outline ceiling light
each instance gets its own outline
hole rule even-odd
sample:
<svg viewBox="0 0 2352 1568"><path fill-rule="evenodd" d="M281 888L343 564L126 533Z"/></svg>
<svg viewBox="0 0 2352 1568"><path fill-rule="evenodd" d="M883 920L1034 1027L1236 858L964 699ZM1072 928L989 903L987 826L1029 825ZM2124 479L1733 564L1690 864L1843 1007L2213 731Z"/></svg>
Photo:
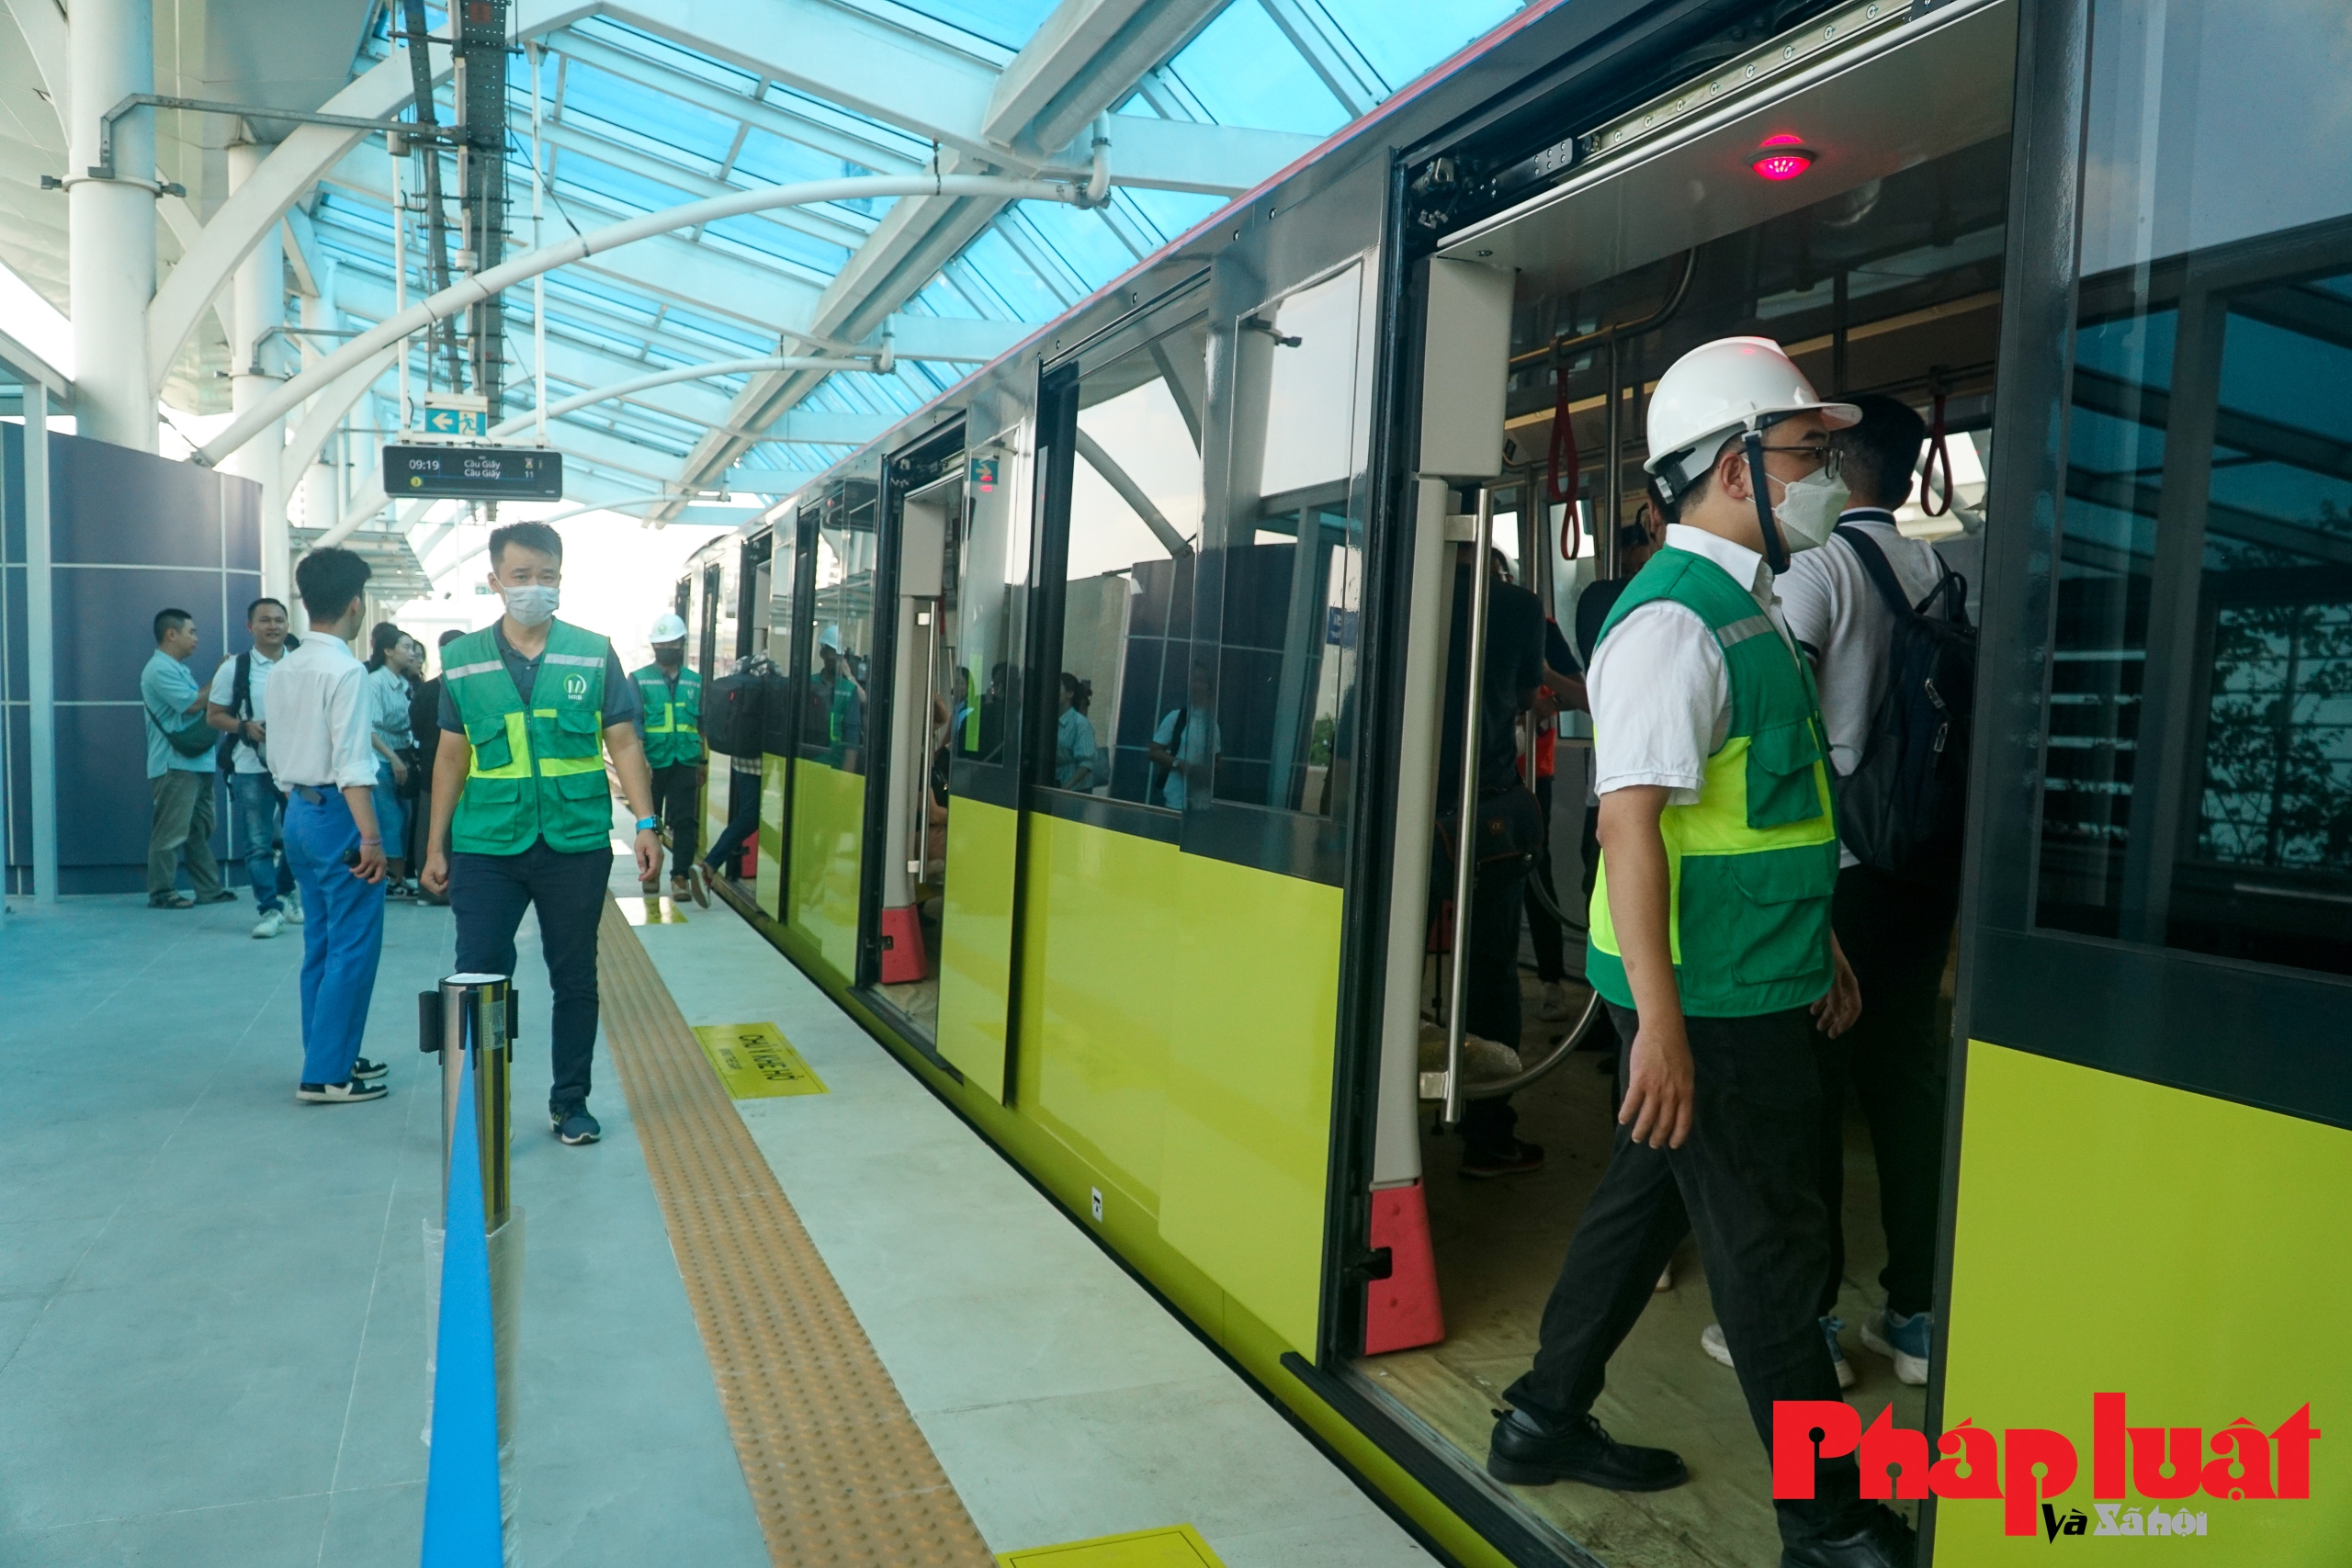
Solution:
<svg viewBox="0 0 2352 1568"><path fill-rule="evenodd" d="M1756 174L1766 180L1779 182L1795 179L1810 168L1818 154L1804 145L1795 134L1782 133L1766 139L1748 161Z"/></svg>

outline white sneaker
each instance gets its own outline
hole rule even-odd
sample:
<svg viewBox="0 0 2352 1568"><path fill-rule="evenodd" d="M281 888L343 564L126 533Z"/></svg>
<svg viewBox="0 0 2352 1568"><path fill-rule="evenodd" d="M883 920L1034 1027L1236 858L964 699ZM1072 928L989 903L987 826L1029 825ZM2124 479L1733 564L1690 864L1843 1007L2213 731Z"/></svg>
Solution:
<svg viewBox="0 0 2352 1568"><path fill-rule="evenodd" d="M266 911L252 929L252 936L256 939L271 939L280 935L287 922L283 914L277 908Z"/></svg>
<svg viewBox="0 0 2352 1568"><path fill-rule="evenodd" d="M1543 983L1539 1010L1541 1017L1547 1021L1564 1021L1573 1016L1577 1010L1567 996L1564 983L1554 981Z"/></svg>
<svg viewBox="0 0 2352 1568"><path fill-rule="evenodd" d="M304 915L300 904L299 891L292 891L284 896L281 903L285 924L298 926L304 924Z"/></svg>
<svg viewBox="0 0 2352 1568"><path fill-rule="evenodd" d="M1853 1388L1857 1380L1856 1373L1844 1358L1838 1336L1843 1325L1841 1319L1826 1317L1820 1321L1840 1389ZM1702 1332L1701 1341L1702 1349L1711 1358L1725 1367L1733 1367L1734 1361L1719 1324L1710 1324Z"/></svg>
<svg viewBox="0 0 2352 1568"><path fill-rule="evenodd" d="M1674 1284L1674 1269L1670 1260L1662 1270L1654 1287L1654 1293L1663 1293L1672 1291Z"/></svg>

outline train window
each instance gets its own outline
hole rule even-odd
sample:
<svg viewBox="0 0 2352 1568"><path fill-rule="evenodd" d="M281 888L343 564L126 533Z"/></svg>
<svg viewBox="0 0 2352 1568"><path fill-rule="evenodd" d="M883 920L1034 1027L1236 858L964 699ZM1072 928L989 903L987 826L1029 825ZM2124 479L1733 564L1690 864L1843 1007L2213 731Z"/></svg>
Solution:
<svg viewBox="0 0 2352 1568"><path fill-rule="evenodd" d="M800 758L851 773L864 773L868 685L871 658L874 579L877 549L876 486L871 479L851 479L826 495L819 516L812 570L812 615L804 633L808 643L803 666L798 741Z"/></svg>
<svg viewBox="0 0 2352 1568"><path fill-rule="evenodd" d="M951 739L957 761L1001 766L1008 762L1007 745L1017 730L1032 536L1029 480L1031 464L1023 458L1030 427L1023 423L972 447L967 457L968 536L962 557L955 669L951 676Z"/></svg>
<svg viewBox="0 0 2352 1568"><path fill-rule="evenodd" d="M1362 388L1369 365L1363 305L1363 268L1360 263L1243 317L1235 334L1235 382L1229 494L1222 545L1216 698L1218 739L1214 792L1218 800L1329 816L1338 802L1335 783L1350 740L1355 634L1363 565Z"/></svg>
<svg viewBox="0 0 2352 1568"><path fill-rule="evenodd" d="M1181 809L1188 775L1214 752L1214 718L1194 732L1185 718L1191 591L1202 530L1201 409L1205 380L1206 321L1201 317L1083 375L1078 383L1069 516L1054 755L1047 782L1055 787Z"/></svg>
<svg viewBox="0 0 2352 1568"><path fill-rule="evenodd" d="M2169 1L2094 11L2077 330L2044 757L2037 919L2045 927L2333 973L2352 974L2352 175L2323 148L2317 125L2245 113L2245 105L2331 88L2291 5Z"/></svg>

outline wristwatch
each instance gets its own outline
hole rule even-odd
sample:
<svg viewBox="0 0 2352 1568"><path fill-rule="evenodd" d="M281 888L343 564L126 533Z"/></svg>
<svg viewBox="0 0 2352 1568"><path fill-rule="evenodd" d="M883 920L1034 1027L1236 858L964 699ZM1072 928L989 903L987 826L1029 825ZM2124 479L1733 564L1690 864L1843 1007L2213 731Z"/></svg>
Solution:
<svg viewBox="0 0 2352 1568"><path fill-rule="evenodd" d="M659 830L660 823L658 817L648 816L638 819L635 824L636 831L642 832Z"/></svg>

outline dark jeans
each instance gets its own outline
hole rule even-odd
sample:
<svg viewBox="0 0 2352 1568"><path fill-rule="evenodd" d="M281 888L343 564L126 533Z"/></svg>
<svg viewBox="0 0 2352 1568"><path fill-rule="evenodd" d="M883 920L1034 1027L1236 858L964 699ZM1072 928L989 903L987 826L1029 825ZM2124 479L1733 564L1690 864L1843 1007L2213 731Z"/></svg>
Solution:
<svg viewBox="0 0 2352 1568"><path fill-rule="evenodd" d="M729 768L729 814L728 825L712 846L703 863L713 872L732 876L727 868L732 864L746 841L750 840L757 829L762 781L759 774L737 772Z"/></svg>
<svg viewBox="0 0 2352 1568"><path fill-rule="evenodd" d="M591 1087L591 1066L598 1025L597 934L614 858L608 847L576 852L556 852L541 839L517 855L451 852L447 892L456 924L456 964L458 971L515 976L515 933L526 906L537 910L552 1001L550 1111L560 1113L585 1106Z"/></svg>
<svg viewBox="0 0 2352 1568"><path fill-rule="evenodd" d="M1464 1021L1466 1032L1518 1050L1521 1042L1521 1009L1518 960L1518 937L1526 875L1519 863L1499 861L1480 867L1473 889L1465 974ZM1466 1100L1462 1129L1468 1156L1508 1153L1512 1147L1516 1117L1507 1096Z"/></svg>
<svg viewBox="0 0 2352 1568"><path fill-rule="evenodd" d="M698 762L679 762L654 769L651 773L655 812L668 827L671 837L671 875L683 880L695 858L699 837Z"/></svg>
<svg viewBox="0 0 2352 1568"><path fill-rule="evenodd" d="M1679 1150L1634 1145L1629 1127L1618 1127L1609 1167L1585 1209L1541 1321L1539 1348L1532 1368L1504 1393L1509 1403L1555 1422L1571 1422L1588 1413L1603 1387L1608 1361L1652 1298L1657 1279L1685 1235L1695 1232L1713 1301L1757 1430L1769 1449L1775 1400L1838 1400L1839 1386L1816 1318L1814 1297L1827 1259L1826 1219L1814 1180L1819 1099L1810 1013L1795 1009L1748 1018L1690 1018L1686 1022L1694 1067L1695 1104L1690 1135ZM1808 1535L1851 1509L1858 1496L1859 1469L1851 1458L1820 1464L1815 1500L1776 1503L1784 1535ZM1610 1006L1622 1039L1635 1036L1636 1015Z"/></svg>
<svg viewBox="0 0 2352 1568"><path fill-rule="evenodd" d="M1822 1287L1820 1313L1831 1312L1843 1274L1844 1088L1849 1075L1871 1132L1888 1257L1879 1278L1891 1311L1907 1315L1931 1307L1945 1115L1946 1043L1937 1030L1937 1008L1957 908L1957 891L1902 883L1865 866L1841 869L1833 903L1833 926L1860 987L1863 1008L1857 1024L1835 1042L1816 1032L1822 1086L1819 1190L1830 1219L1830 1269Z"/></svg>
<svg viewBox="0 0 2352 1568"><path fill-rule="evenodd" d="M1537 893L1537 886L1555 907L1560 903L1552 870L1551 840L1554 778L1539 777L1534 791L1544 822L1544 841L1536 859L1534 871L1527 885L1524 898L1526 916L1537 962L1539 979L1549 984L1565 980L1565 930Z"/></svg>

